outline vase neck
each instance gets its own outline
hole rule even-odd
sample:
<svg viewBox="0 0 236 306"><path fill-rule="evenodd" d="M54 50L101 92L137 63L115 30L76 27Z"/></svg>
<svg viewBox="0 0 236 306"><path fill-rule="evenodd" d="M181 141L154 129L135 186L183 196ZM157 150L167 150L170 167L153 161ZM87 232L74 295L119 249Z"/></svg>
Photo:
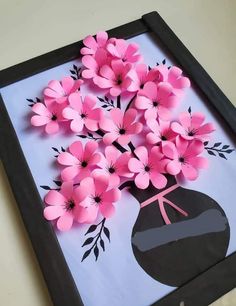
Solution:
<svg viewBox="0 0 236 306"><path fill-rule="evenodd" d="M129 187L129 192L140 202L138 203L142 203L148 199L158 194L171 187L172 186L177 184L176 180L177 179L173 176L168 175L167 177L166 175L168 182L167 180L167 185L163 188L162 189L158 189L155 187L150 183L149 187L148 188L143 190L138 188L135 184L132 184L130 188Z"/></svg>

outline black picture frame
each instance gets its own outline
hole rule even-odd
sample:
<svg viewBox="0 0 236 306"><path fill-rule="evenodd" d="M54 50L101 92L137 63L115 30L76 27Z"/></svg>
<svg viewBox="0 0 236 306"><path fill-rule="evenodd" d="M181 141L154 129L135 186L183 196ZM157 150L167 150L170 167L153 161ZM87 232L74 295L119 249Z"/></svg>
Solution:
<svg viewBox="0 0 236 306"><path fill-rule="evenodd" d="M0 96L0 157L2 161L31 241L53 302L55 306L83 306L82 301L52 227L42 216L43 206L32 176L25 159L20 145L3 101ZM152 12L142 16L142 18L108 31L109 36L117 37L126 39L150 31L159 39L163 46L170 53L177 63L191 79L194 84L205 97L207 101L214 111L218 113L226 124L229 131L235 138L236 128L236 109L203 68L168 26L157 12ZM180 304L195 306L208 305L221 296L236 286L236 251L206 271L153 304L153 306L159 306L182 305ZM82 46L82 41L80 41L0 71L0 88L79 57L79 52Z"/></svg>

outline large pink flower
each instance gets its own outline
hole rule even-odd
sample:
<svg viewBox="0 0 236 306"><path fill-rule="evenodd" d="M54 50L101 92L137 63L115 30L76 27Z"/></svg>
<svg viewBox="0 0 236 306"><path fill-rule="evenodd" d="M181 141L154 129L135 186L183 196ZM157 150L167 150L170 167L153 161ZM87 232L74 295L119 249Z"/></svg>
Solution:
<svg viewBox="0 0 236 306"><path fill-rule="evenodd" d="M109 93L113 96L118 96L123 92L127 91L127 87L130 85L131 81L128 77L127 75L133 65L122 62L124 61L118 60L112 60L111 65L107 65L107 64L102 66L99 72L99 76L95 76L93 80L95 84L99 87L103 89L109 89Z"/></svg>
<svg viewBox="0 0 236 306"><path fill-rule="evenodd" d="M160 65L153 69L157 69L160 73L160 77L162 81L170 83L170 84L173 88L173 90L174 94L182 96L184 92L184 89L190 87L190 80L186 77L183 76L183 71L179 68L175 66L172 66L169 70L168 67L165 65Z"/></svg>
<svg viewBox="0 0 236 306"><path fill-rule="evenodd" d="M74 220L79 216L80 210L78 198L75 194L72 182L64 182L61 187L61 191L50 190L45 197L45 202L48 206L44 209L44 217L48 220L53 220L58 219L56 224L58 229L62 231L66 231L70 229L72 225Z"/></svg>
<svg viewBox="0 0 236 306"><path fill-rule="evenodd" d="M144 86L143 90L140 91L135 101L136 108L140 109L145 110L145 116L146 120L158 117L163 120L169 120L171 115L169 110L174 107L175 107L178 102L177 97L173 94L171 85L165 82L162 82L157 85L153 82L147 82Z"/></svg>
<svg viewBox="0 0 236 306"><path fill-rule="evenodd" d="M82 62L85 68L82 72L82 74L83 78L88 79L93 79L93 81L95 77L99 75L100 70L103 65L107 65L110 64L110 60L107 56L107 52L106 51L102 49L98 49L95 53L94 55L86 55L82 57Z"/></svg>
<svg viewBox="0 0 236 306"><path fill-rule="evenodd" d="M68 101L69 99L69 106L64 109L62 113L64 118L71 120L71 125L70 123L71 130L75 132L79 132L83 130L84 126L89 130L92 131L96 131L98 128L98 123L102 117L102 110L99 108L95 108L96 102L97 102L97 98L92 95L86 95L83 102L80 93L74 93L69 96Z"/></svg>
<svg viewBox="0 0 236 306"><path fill-rule="evenodd" d="M203 149L204 151L204 146L202 142L198 140L187 141L179 136L176 136L176 143L171 142L167 142L162 145L162 150L164 155L170 160L166 167L167 172L172 175L176 175L182 173L184 177L190 180L195 180L198 176L198 169L202 168L206 168L208 165L208 160L205 158L198 155L202 153Z"/></svg>
<svg viewBox="0 0 236 306"><path fill-rule="evenodd" d="M120 177L131 177L134 175L129 171L128 167L128 163L131 154L129 152L121 153L114 147L112 146L107 146L105 149L105 157L102 153L101 155L101 159L99 163L96 165L101 169L96 169L92 172L98 175L108 175L109 177L109 186L112 187L116 187L119 185L120 181Z"/></svg>
<svg viewBox="0 0 236 306"><path fill-rule="evenodd" d="M118 108L114 108L108 113L110 113L111 119L105 118L104 116L100 122L100 126L106 133L103 138L105 144L111 144L112 142L117 140L121 145L124 145L128 144L131 139L132 135L140 133L142 130L142 124L138 122L135 122L137 116L137 112L134 108L133 110L132 108L125 112L125 113Z"/></svg>
<svg viewBox="0 0 236 306"><path fill-rule="evenodd" d="M108 218L112 216L115 210L113 203L118 201L121 196L121 191L117 188L109 189L109 177L104 175L95 175L92 177L88 177L82 180L79 187L76 190L77 196L86 198L79 204L87 209L90 209L87 214L86 218L90 217L92 223L97 217L98 212L100 211L102 215L106 218Z"/></svg>
<svg viewBox="0 0 236 306"><path fill-rule="evenodd" d="M191 114L188 112L184 112L179 115L179 122L181 123L175 122L174 121L171 125L172 130L176 133L181 135L184 138L188 140L196 139L203 140L201 141L209 140L209 133L212 133L215 129L214 124L210 123L203 124L205 117L202 113L198 112Z"/></svg>
<svg viewBox="0 0 236 306"><path fill-rule="evenodd" d="M160 72L156 69L151 69L149 70L146 64L142 63L138 64L137 64L135 68L130 70L130 71L128 74L128 75L131 79L131 83L129 87L128 86L128 91L133 92L137 92L141 89L143 89L145 84L150 81L154 82L158 81L160 74Z"/></svg>
<svg viewBox="0 0 236 306"><path fill-rule="evenodd" d="M94 37L90 35L84 38L86 39L83 40L83 44L86 46L81 49L81 54L84 55L94 55L99 48L101 48L105 49L106 46L108 42L108 34L105 32L101 31L96 34L96 40Z"/></svg>
<svg viewBox="0 0 236 306"><path fill-rule="evenodd" d="M162 159L163 155L160 151L158 147L153 147L149 154L145 146L141 146L135 149L135 155L140 159L134 158L130 158L128 165L130 171L136 174L135 179L135 183L138 188L142 189L146 189L149 185L150 181L156 188L160 189L165 187L167 183L167 179L163 174L165 171L166 160Z"/></svg>
<svg viewBox="0 0 236 306"><path fill-rule="evenodd" d="M77 91L80 87L83 82L83 80L79 79L80 80L75 80L71 77L64 77L61 81L55 80L50 81L47 86L47 87L44 91L44 98L46 105L47 105L53 102L62 103L63 103L67 102L68 96L72 93Z"/></svg>
<svg viewBox="0 0 236 306"><path fill-rule="evenodd" d="M113 57L117 59L121 59L124 62L134 63L140 60L141 58L140 54L137 53L139 48L139 46L135 43L128 43L126 40L122 39L113 39L113 41L107 44L107 50L112 56Z"/></svg>
<svg viewBox="0 0 236 306"><path fill-rule="evenodd" d="M169 121L162 121L160 118L159 120L153 119L149 119L151 120L147 120L147 125L151 130L152 131L148 133L146 137L148 143L152 144L156 144L161 143L166 141L170 141L174 139L176 135L176 133L171 130L170 123Z"/></svg>
<svg viewBox="0 0 236 306"><path fill-rule="evenodd" d="M57 159L60 164L67 167L61 171L61 176L63 181L68 181L73 180L76 176L80 180L90 175L92 168L99 162L101 158L99 154L95 152L98 146L98 144L94 141L90 141L86 143L84 149L81 141L76 141L69 146L69 152L64 152L60 153Z"/></svg>
<svg viewBox="0 0 236 306"><path fill-rule="evenodd" d="M46 107L43 103L37 103L33 105L32 110L37 115L32 116L31 120L31 124L34 126L45 126L45 132L48 134L52 134L58 132L59 128L59 122L64 120L62 116L62 109L66 106L62 104L60 104L60 105L54 102L55 103L50 104Z"/></svg>

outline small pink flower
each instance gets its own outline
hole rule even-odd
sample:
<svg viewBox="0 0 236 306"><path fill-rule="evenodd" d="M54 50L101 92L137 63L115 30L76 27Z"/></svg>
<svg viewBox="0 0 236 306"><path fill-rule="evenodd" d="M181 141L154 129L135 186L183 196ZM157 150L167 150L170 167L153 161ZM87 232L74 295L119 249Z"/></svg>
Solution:
<svg viewBox="0 0 236 306"><path fill-rule="evenodd" d="M141 58L140 54L136 53L138 52L139 46L135 43L128 43L126 40L122 39L113 39L113 41L107 44L107 51L116 59L120 59L124 62L134 63L140 60Z"/></svg>
<svg viewBox="0 0 236 306"><path fill-rule="evenodd" d="M108 145L117 140L121 145L125 145L128 144L131 139L132 135L140 133L142 130L142 124L138 122L135 122L137 115L137 111L134 109L130 109L124 113L118 108L113 108L110 112L111 119L105 118L104 116L100 122L100 128L107 132L104 136L103 139L104 143Z"/></svg>
<svg viewBox="0 0 236 306"><path fill-rule="evenodd" d="M165 187L167 183L167 178L163 175L166 163L166 161L162 159L163 155L160 151L158 147L153 147L149 155L147 150L143 145L135 149L135 155L140 159L134 158L130 158L128 165L130 171L136 174L135 179L135 183L138 188L142 189L146 189L149 185L150 181L156 188L160 189Z"/></svg>
<svg viewBox="0 0 236 306"><path fill-rule="evenodd" d="M99 72L99 76L95 76L93 80L96 85L100 88L105 89L109 89L109 93L113 96L118 96L122 93L126 91L131 82L130 77L129 79L127 75L131 68L131 64L124 63L123 61L119 60L114 60L111 62L111 66L107 65L107 64L102 66Z"/></svg>
<svg viewBox="0 0 236 306"><path fill-rule="evenodd" d="M82 62L85 68L82 72L82 74L83 78L88 79L93 79L93 81L95 77L99 75L100 70L103 65L108 65L110 64L110 60L107 56L107 52L106 51L102 49L98 49L95 53L94 55L86 55L82 57Z"/></svg>
<svg viewBox="0 0 236 306"><path fill-rule="evenodd" d="M71 181L76 177L80 180L90 175L92 168L99 162L101 158L99 154L95 152L98 146L98 144L94 141L90 141L86 143L84 149L81 141L76 141L69 146L69 152L64 152L60 153L57 159L60 164L67 167L61 171L61 176L63 181Z"/></svg>
<svg viewBox="0 0 236 306"><path fill-rule="evenodd" d="M174 139L176 135L176 133L171 130L169 121L163 121L159 119L160 120L153 119L149 119L151 120L147 120L147 126L150 128L152 132L148 133L146 137L148 143L153 144L158 144L166 141L170 141Z"/></svg>
<svg viewBox="0 0 236 306"><path fill-rule="evenodd" d="M89 209L87 218L89 217L92 222L96 220L98 212L100 211L102 215L106 218L110 218L114 214L115 208L113 203L118 201L121 196L121 191L117 188L109 189L109 180L108 176L102 175L95 175L92 177L88 177L82 180L79 187L76 190L76 194L80 197L85 197L84 201L81 202L80 205L87 209Z"/></svg>
<svg viewBox="0 0 236 306"><path fill-rule="evenodd" d="M95 107L97 100L96 96L90 95L85 96L84 101L82 101L82 97L81 97L80 93L74 93L69 96L68 100L69 102L69 106L64 109L62 113L64 118L70 120L71 120L71 125L70 123L71 130L75 132L79 132L83 130L84 126L89 130L92 131L96 131L98 128L98 123L101 118L102 118L102 114L103 114L101 109Z"/></svg>
<svg viewBox="0 0 236 306"><path fill-rule="evenodd" d="M201 141L209 140L209 133L212 133L215 129L214 124L210 123L203 124L205 117L202 113L198 112L191 114L188 112L184 112L179 115L179 122L181 123L175 122L174 121L171 125L172 130L176 133L181 135L184 139L191 140L196 139L203 140Z"/></svg>
<svg viewBox="0 0 236 306"><path fill-rule="evenodd" d="M79 79L80 80L75 80L71 77L64 77L61 81L55 80L50 81L47 86L48 87L44 90L44 94L45 104L47 105L53 102L56 102L60 104L63 103L67 102L67 99L70 94L77 91L83 83L83 80Z"/></svg>
<svg viewBox="0 0 236 306"><path fill-rule="evenodd" d="M163 120L169 120L171 115L169 110L177 105L178 101L176 96L172 94L172 89L171 85L165 82L162 82L157 85L153 82L147 82L144 86L143 90L140 91L135 101L135 105L137 109L145 110L145 118L146 120L158 117Z"/></svg>
<svg viewBox="0 0 236 306"><path fill-rule="evenodd" d="M92 36L90 35L86 37L83 41L83 44L86 46L81 49L81 54L84 55L94 55L99 48L103 48L105 49L108 42L108 34L105 32L101 31L96 34L96 39Z"/></svg>
<svg viewBox="0 0 236 306"><path fill-rule="evenodd" d="M188 141L177 135L175 144L172 142L167 142L162 145L162 151L165 156L170 159L166 167L167 172L172 175L176 175L182 173L184 177L190 180L195 180L198 176L198 169L202 168L206 168L208 165L208 160L205 158L197 155L201 154L204 149L204 146L202 142L197 140Z"/></svg>
<svg viewBox="0 0 236 306"><path fill-rule="evenodd" d="M109 177L109 186L112 187L116 187L119 185L120 181L120 177L131 177L134 175L129 171L128 166L128 162L130 158L130 152L120 153L115 147L111 146L107 146L105 149L105 157L102 153L101 155L101 159L99 163L96 165L101 169L96 169L92 172L97 175L108 175Z"/></svg>
<svg viewBox="0 0 236 306"><path fill-rule="evenodd" d="M44 209L44 217L48 220L53 220L58 219L56 224L58 229L62 231L66 231L70 229L72 225L74 220L77 219L80 210L77 196L75 194L72 182L64 182L61 187L61 191L50 190L45 197L45 202L48 206Z"/></svg>
<svg viewBox="0 0 236 306"><path fill-rule="evenodd" d="M157 69L160 73L160 78L161 78L163 82L168 82L173 88L173 92L174 94L182 96L183 94L183 90L186 88L190 87L190 80L182 75L183 71L179 68L175 66L172 66L169 70L168 67L165 65L160 65L153 69Z"/></svg>
<svg viewBox="0 0 236 306"><path fill-rule="evenodd" d="M135 68L130 70L129 74L127 75L130 77L131 81L131 85L126 89L131 92L137 92L141 89L143 89L145 84L150 81L155 82L159 80L160 72L156 69L151 69L149 70L146 64L140 63L142 64L137 64Z"/></svg>
<svg viewBox="0 0 236 306"><path fill-rule="evenodd" d="M34 126L45 126L45 132L48 134L52 134L58 132L59 128L59 122L64 120L62 116L62 109L66 106L61 104L60 105L54 102L54 103L50 104L46 107L43 103L37 103L33 105L32 110L37 115L32 116L31 120L31 124Z"/></svg>

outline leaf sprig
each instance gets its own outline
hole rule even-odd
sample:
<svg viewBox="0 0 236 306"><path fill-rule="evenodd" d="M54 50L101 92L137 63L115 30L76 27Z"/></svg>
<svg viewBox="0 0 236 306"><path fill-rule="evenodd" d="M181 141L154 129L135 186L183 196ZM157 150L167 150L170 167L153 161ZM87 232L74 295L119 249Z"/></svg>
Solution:
<svg viewBox="0 0 236 306"><path fill-rule="evenodd" d="M75 80L77 80L81 78L81 76L82 68L77 66L74 64L73 67L73 69L70 69L71 77Z"/></svg>
<svg viewBox="0 0 236 306"><path fill-rule="evenodd" d="M207 141L208 142L204 142L204 145L206 150L209 155L216 156L218 155L220 157L227 160L227 156L226 158L225 154L229 154L233 152L235 150L231 148L230 149L230 145L225 145L221 143L223 142L217 142L212 146L211 147L207 146L209 142Z"/></svg>
<svg viewBox="0 0 236 306"><path fill-rule="evenodd" d="M102 137L95 137L92 133L88 132L87 135L82 134L80 135L76 135L79 137L83 139L88 139L97 141L102 140Z"/></svg>
<svg viewBox="0 0 236 306"><path fill-rule="evenodd" d="M55 147L52 147L53 151L54 151L59 154L55 155L53 156L57 158L58 157L60 153L65 152L67 151L61 146L61 148L59 149Z"/></svg>
<svg viewBox="0 0 236 306"><path fill-rule="evenodd" d="M29 102L28 106L33 107L34 105L34 104L42 102L41 101L41 99L37 97L34 99L29 98L25 99Z"/></svg>
<svg viewBox="0 0 236 306"><path fill-rule="evenodd" d="M104 234L110 243L110 232L108 228L104 226L106 219L105 217L102 221L97 224L95 224L91 225L85 234L85 236L94 232L95 232L100 225L100 228L95 236L88 237L83 244L82 247L90 245L92 246L87 250L85 252L82 257L81 262L87 258L91 253L93 251L95 258L96 262L97 261L101 248L104 252L105 250L105 243L103 237L102 239L102 234Z"/></svg>
<svg viewBox="0 0 236 306"><path fill-rule="evenodd" d="M110 101L106 95L104 98L100 97L97 97L100 102L104 104L101 106L101 107L107 110L108 111L109 111L113 108L115 107L114 102L111 98Z"/></svg>

